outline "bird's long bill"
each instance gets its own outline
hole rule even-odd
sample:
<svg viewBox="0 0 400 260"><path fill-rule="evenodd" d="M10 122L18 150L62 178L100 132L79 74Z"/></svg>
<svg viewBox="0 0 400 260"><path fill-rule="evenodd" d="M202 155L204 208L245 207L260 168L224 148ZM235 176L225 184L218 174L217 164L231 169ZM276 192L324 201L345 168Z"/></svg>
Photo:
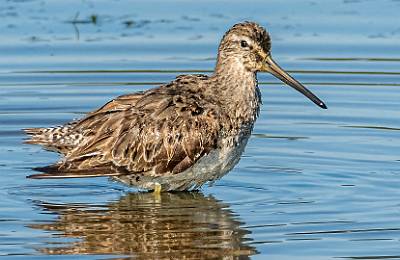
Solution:
<svg viewBox="0 0 400 260"><path fill-rule="evenodd" d="M307 97L313 102L320 107L327 110L327 106L315 95L295 79L292 77L285 71L272 59L271 55L268 55L265 60L262 70L270 73L285 83L298 91Z"/></svg>

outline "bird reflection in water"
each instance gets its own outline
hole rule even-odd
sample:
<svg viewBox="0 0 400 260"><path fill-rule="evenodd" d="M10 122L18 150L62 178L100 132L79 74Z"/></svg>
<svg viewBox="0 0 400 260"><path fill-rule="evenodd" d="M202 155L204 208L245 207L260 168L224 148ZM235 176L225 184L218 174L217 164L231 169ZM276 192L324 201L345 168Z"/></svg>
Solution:
<svg viewBox="0 0 400 260"><path fill-rule="evenodd" d="M252 240L246 237L250 232L240 227L243 223L237 220L234 214L229 208L228 204L221 202L210 196L204 196L201 192L181 193L163 193L158 196L150 193L131 193L105 206L58 204L39 202L35 203L46 212L57 213L58 217L49 223L33 224L29 225L30 228L53 232L56 237L74 238L80 238L77 240L64 242L61 246L50 242L46 245L36 249L41 253L53 255L70 254L111 254L132 256L136 259L168 259L173 258L180 259L219 258L230 259L245 258L258 252L248 243Z"/></svg>

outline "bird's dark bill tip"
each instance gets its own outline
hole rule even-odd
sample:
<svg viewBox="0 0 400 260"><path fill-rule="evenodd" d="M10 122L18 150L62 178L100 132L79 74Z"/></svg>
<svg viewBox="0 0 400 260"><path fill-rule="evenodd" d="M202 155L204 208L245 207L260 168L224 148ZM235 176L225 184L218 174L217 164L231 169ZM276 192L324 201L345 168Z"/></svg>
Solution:
<svg viewBox="0 0 400 260"><path fill-rule="evenodd" d="M327 109L327 107L325 103L321 102L317 105L323 109Z"/></svg>

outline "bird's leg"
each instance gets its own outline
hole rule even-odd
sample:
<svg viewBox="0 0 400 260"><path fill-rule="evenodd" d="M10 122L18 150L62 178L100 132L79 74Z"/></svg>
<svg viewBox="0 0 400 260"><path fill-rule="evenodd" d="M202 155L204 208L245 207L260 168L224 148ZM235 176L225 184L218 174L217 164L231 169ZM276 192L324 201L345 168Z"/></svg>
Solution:
<svg viewBox="0 0 400 260"><path fill-rule="evenodd" d="M160 195L162 188L160 184L159 183L155 183L154 186L153 194L154 193L156 195Z"/></svg>

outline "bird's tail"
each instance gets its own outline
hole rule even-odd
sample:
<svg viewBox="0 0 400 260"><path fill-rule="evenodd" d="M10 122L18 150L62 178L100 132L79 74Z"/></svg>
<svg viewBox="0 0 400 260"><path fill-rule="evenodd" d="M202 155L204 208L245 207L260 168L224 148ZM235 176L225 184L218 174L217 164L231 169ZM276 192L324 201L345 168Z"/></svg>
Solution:
<svg viewBox="0 0 400 260"><path fill-rule="evenodd" d="M75 146L79 142L80 134L72 135L70 133L75 124L71 123L73 124L69 124L62 126L53 127L45 128L27 128L22 130L30 137L23 142L30 144L35 144L44 146L47 149L63 153L69 150Z"/></svg>
<svg viewBox="0 0 400 260"><path fill-rule="evenodd" d="M31 144L35 144L44 145L55 142L56 140L60 138L63 131L60 131L62 127L53 127L49 128L29 128L23 129L26 134L30 136L30 139L26 140L25 139L25 143Z"/></svg>

